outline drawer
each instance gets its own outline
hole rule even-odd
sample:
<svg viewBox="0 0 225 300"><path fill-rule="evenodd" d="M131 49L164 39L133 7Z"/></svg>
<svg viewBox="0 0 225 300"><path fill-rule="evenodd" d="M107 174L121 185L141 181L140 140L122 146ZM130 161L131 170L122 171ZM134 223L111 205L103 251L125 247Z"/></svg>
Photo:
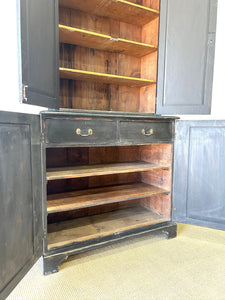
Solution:
<svg viewBox="0 0 225 300"><path fill-rule="evenodd" d="M52 119L48 118L50 119L45 119L46 130L46 134L45 139L46 143L68 144L72 144L74 143L83 145L92 144L99 145L108 144L112 144L116 143L117 131L116 121L108 121L96 119L89 120L81 119L77 120L73 119Z"/></svg>
<svg viewBox="0 0 225 300"><path fill-rule="evenodd" d="M170 122L152 122L125 121L121 121L119 126L120 130L120 142L122 143L137 144L143 144L163 142L170 142L172 139L172 123Z"/></svg>

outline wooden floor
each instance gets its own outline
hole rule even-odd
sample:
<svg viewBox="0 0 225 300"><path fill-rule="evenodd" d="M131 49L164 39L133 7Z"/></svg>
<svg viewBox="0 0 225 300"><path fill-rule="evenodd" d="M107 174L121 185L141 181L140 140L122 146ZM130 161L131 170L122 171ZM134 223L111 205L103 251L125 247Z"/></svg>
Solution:
<svg viewBox="0 0 225 300"><path fill-rule="evenodd" d="M48 248L51 249L57 247L64 246L76 242L80 242L110 235L114 233L121 232L141 227L168 221L169 220L164 217L140 206L131 207L97 215L80 218L75 219L58 223L48 224Z"/></svg>
<svg viewBox="0 0 225 300"><path fill-rule="evenodd" d="M132 199L137 199L154 195L170 193L167 190L154 186L143 183L132 183L134 184L129 184L112 186L99 188L88 189L70 192L65 193L53 194L48 196L47 208L48 214L78 209L94 206L125 201Z"/></svg>

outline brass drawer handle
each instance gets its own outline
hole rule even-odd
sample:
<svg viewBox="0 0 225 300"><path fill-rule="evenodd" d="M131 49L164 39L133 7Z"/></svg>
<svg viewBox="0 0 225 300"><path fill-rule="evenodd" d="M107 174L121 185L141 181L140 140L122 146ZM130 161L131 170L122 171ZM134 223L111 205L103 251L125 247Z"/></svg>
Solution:
<svg viewBox="0 0 225 300"><path fill-rule="evenodd" d="M148 136L150 136L154 134L154 130L153 129L147 130L146 129L142 129L142 131L141 131L143 135Z"/></svg>
<svg viewBox="0 0 225 300"><path fill-rule="evenodd" d="M82 134L81 129L79 128L76 129L76 134L81 136L84 137L91 136L93 134L93 130L92 129L88 129L88 130L87 134Z"/></svg>

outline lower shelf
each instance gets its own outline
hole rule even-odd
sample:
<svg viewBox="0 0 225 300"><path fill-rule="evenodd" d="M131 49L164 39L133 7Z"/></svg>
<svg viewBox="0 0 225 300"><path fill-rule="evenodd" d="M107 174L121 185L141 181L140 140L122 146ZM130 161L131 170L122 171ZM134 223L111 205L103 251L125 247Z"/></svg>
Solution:
<svg viewBox="0 0 225 300"><path fill-rule="evenodd" d="M48 224L48 249L65 246L71 244L90 240L103 237L117 233L127 231L133 229L169 221L168 219L150 210L148 210L140 206L135 206L101 214L79 218L71 220L58 223Z"/></svg>
<svg viewBox="0 0 225 300"><path fill-rule="evenodd" d="M156 186L150 185L143 183L134 183L132 184L118 185L100 188L96 188L78 191L64 193L54 194L48 196L47 209L48 214L59 212L67 211L100 205L130 200L133 199L139 199L145 197L149 197L154 195L165 194L170 192L166 190Z"/></svg>

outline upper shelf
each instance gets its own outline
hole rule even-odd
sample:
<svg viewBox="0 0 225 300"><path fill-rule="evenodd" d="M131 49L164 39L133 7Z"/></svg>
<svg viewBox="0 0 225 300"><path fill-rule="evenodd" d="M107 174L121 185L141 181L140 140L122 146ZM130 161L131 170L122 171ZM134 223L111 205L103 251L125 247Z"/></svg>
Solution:
<svg viewBox="0 0 225 300"><path fill-rule="evenodd" d="M137 25L142 26L148 23L154 19L159 16L159 11L140 5L128 1L122 0L93 0L89 1L79 0L59 0L59 5L65 7L77 9L90 13L100 16L108 17L123 22Z"/></svg>
<svg viewBox="0 0 225 300"><path fill-rule="evenodd" d="M69 167L51 168L47 169L47 180L54 180L63 179L76 178L94 176L114 174L124 173L128 173L144 171L155 169L165 168L168 169L168 167L154 164L148 162L144 162L138 161L139 162L116 163L108 164L104 164L86 165Z"/></svg>
<svg viewBox="0 0 225 300"><path fill-rule="evenodd" d="M157 83L155 82L157 81L146 79L138 78L123 76L110 74L93 72L74 69L65 68L59 67L60 73L60 78L76 80L82 80L86 81L99 82L109 84L123 85L133 87L141 87L153 84Z"/></svg>
<svg viewBox="0 0 225 300"><path fill-rule="evenodd" d="M97 33L90 31L85 30L71 27L62 25L59 25L59 38L60 42L78 45L91 48L98 49L106 51L116 52L137 57L141 57L151 53L157 50L157 47L152 45L147 44L128 40L119 38L112 38L111 36Z"/></svg>

